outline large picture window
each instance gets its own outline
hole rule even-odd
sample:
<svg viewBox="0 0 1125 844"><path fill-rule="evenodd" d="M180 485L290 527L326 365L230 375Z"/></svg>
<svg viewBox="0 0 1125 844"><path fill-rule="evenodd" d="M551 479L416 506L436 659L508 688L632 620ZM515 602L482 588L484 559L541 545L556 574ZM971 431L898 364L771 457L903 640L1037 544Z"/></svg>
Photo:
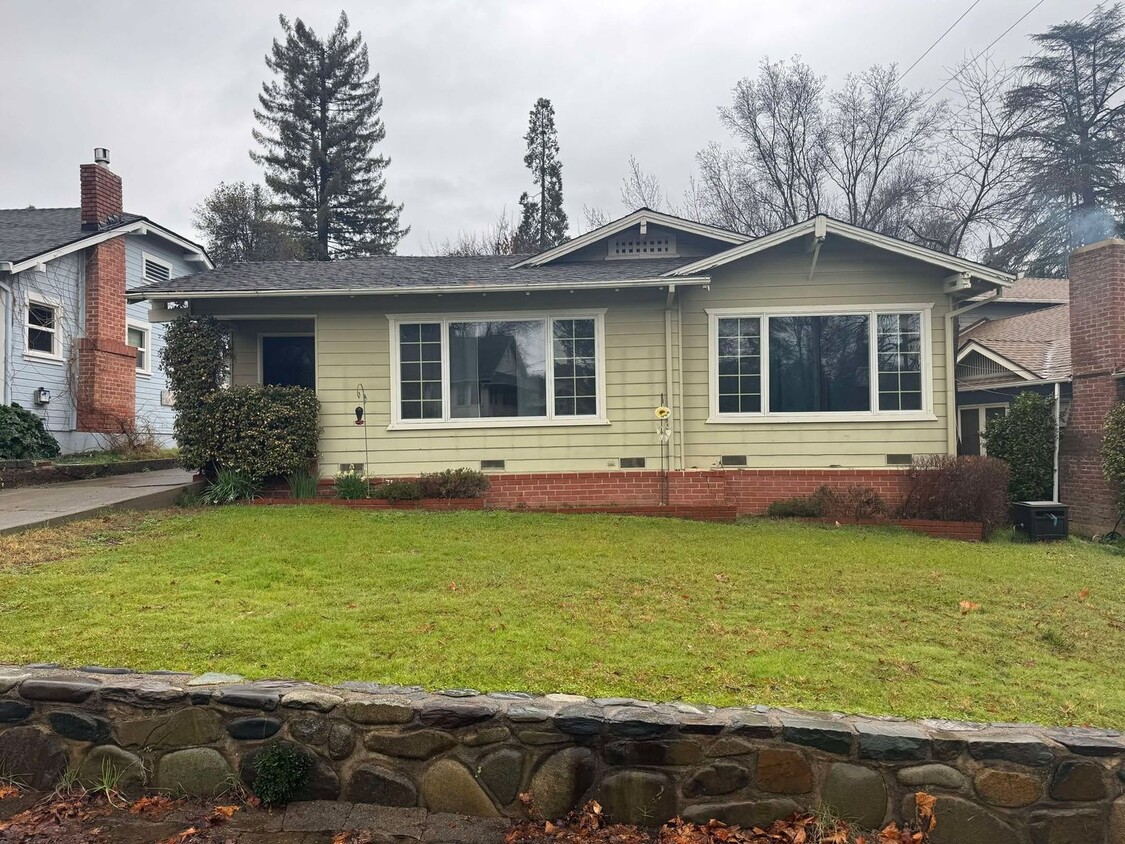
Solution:
<svg viewBox="0 0 1125 844"><path fill-rule="evenodd" d="M392 321L393 352L396 358L396 423L465 425L484 424L567 424L602 421L601 356L601 315L495 315L440 318L395 317Z"/></svg>
<svg viewBox="0 0 1125 844"><path fill-rule="evenodd" d="M826 312L818 309L803 313L732 314L725 311L711 312L712 372L712 421L776 417L787 418L862 418L883 415L929 412L925 386L923 335L927 311L898 309Z"/></svg>

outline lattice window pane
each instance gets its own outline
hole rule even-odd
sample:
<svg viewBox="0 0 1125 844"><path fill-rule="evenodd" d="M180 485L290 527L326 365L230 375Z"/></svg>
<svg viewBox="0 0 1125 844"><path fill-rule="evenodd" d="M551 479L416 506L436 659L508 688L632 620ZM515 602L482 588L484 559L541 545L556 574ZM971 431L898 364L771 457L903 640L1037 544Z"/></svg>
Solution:
<svg viewBox="0 0 1125 844"><path fill-rule="evenodd" d="M878 376L879 409L885 411L922 410L921 315L916 313L878 314L877 321Z"/></svg>
<svg viewBox="0 0 1125 844"><path fill-rule="evenodd" d="M400 378L400 414L402 419L442 419L441 342L441 326L438 322L417 324L403 324L399 326Z"/></svg>
<svg viewBox="0 0 1125 844"><path fill-rule="evenodd" d="M749 318L722 318L718 320L718 400L720 413L757 413L761 411L761 318Z"/></svg>

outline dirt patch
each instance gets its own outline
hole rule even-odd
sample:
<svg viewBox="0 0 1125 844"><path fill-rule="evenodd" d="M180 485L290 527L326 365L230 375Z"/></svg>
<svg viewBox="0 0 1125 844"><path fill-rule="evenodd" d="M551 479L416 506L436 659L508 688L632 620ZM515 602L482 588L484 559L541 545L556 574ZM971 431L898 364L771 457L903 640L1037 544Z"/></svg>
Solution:
<svg viewBox="0 0 1125 844"><path fill-rule="evenodd" d="M164 521L176 515L176 510L162 511L125 511L109 513L95 518L64 523L58 526L41 528L0 536L0 566L19 566L36 565L64 560L87 555L124 544L151 530Z"/></svg>

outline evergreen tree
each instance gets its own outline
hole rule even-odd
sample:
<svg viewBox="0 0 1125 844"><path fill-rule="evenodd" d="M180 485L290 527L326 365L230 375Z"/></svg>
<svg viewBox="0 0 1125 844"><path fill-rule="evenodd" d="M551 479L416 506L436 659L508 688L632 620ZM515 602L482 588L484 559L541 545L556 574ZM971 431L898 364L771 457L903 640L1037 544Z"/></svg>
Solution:
<svg viewBox="0 0 1125 844"><path fill-rule="evenodd" d="M525 137L528 149L523 161L531 172L538 190L536 199L525 192L520 196L521 218L515 237L516 252L536 252L551 248L567 239L568 222L563 207L561 164L552 102L545 98L539 98L531 111L528 131Z"/></svg>
<svg viewBox="0 0 1125 844"><path fill-rule="evenodd" d="M369 53L361 34L348 35L348 19L343 11L333 32L324 40L298 18L292 25L283 15L279 18L285 37L275 41L265 63L277 78L264 83L254 115L261 126L252 133L262 151L250 153L253 160L266 166L266 185L278 198L277 206L309 248L309 257L320 260L358 255L391 254L408 229L400 227L401 207L386 198L384 173L390 158L374 154L374 148L385 136L385 127L379 115L382 105L379 74L369 77Z"/></svg>
<svg viewBox="0 0 1125 844"><path fill-rule="evenodd" d="M261 185L242 182L228 183L222 182L193 211L193 224L203 233L208 253L216 266L253 261L292 260L304 257L305 251L273 209L267 193Z"/></svg>
<svg viewBox="0 0 1125 844"><path fill-rule="evenodd" d="M997 249L995 259L1003 265L1019 267L1038 275L1066 275L1070 251L1125 229L1125 104L1120 95L1125 86L1125 20L1120 3L1109 7L1099 7L1083 21L1066 21L1032 37L1041 50L1022 65L1022 79L1007 95L1007 108L1021 119L1018 135L1027 145L1025 182L1017 200L1013 237Z"/></svg>

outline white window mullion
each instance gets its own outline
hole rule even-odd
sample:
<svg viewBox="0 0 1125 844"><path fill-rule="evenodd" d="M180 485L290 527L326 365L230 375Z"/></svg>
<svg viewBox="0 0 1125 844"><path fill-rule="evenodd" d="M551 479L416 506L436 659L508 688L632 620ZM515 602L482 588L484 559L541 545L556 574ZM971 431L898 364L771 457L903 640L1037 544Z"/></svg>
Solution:
<svg viewBox="0 0 1125 844"><path fill-rule="evenodd" d="M869 413L875 414L879 413L879 371L878 326L878 315L876 311L872 311L868 316L869 330Z"/></svg>
<svg viewBox="0 0 1125 844"><path fill-rule="evenodd" d="M769 374L770 370L769 363L769 316L762 315L758 317L759 321L760 347L761 358L759 366L761 374L761 411L763 415L769 415L770 411L769 403L770 389Z"/></svg>
<svg viewBox="0 0 1125 844"><path fill-rule="evenodd" d="M449 421L451 417L451 375L449 329L449 320L444 318L441 322L441 343L442 349L441 353L442 381L442 421Z"/></svg>
<svg viewBox="0 0 1125 844"><path fill-rule="evenodd" d="M545 333L545 363L546 371L545 375L546 391L546 415L548 420L554 420L555 416L554 353L554 318L549 316L546 320Z"/></svg>

